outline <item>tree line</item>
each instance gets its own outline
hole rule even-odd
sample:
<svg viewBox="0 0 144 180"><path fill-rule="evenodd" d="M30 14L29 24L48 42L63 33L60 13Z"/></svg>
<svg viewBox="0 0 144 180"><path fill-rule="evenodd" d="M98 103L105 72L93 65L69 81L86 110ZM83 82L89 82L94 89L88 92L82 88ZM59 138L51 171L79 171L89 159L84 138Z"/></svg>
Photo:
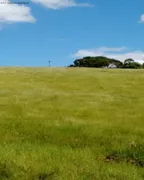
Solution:
<svg viewBox="0 0 144 180"><path fill-rule="evenodd" d="M84 67L101 68L128 68L137 69L144 68L144 64L139 64L141 63L136 62L132 59L127 59L123 62L120 61L115 59L109 58L102 56L93 57L87 56L88 57L84 57L80 59L76 59L73 63L74 64L72 64L67 67Z"/></svg>

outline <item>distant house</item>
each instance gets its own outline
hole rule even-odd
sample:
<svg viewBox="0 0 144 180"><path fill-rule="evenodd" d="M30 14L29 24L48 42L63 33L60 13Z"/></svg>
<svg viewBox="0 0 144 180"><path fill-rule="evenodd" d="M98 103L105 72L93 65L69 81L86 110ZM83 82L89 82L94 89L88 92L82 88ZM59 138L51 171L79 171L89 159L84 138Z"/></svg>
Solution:
<svg viewBox="0 0 144 180"><path fill-rule="evenodd" d="M109 64L108 68L116 68L118 67L114 64L113 63Z"/></svg>
<svg viewBox="0 0 144 180"><path fill-rule="evenodd" d="M112 63L107 66L103 66L102 68L116 68L118 67L114 64Z"/></svg>

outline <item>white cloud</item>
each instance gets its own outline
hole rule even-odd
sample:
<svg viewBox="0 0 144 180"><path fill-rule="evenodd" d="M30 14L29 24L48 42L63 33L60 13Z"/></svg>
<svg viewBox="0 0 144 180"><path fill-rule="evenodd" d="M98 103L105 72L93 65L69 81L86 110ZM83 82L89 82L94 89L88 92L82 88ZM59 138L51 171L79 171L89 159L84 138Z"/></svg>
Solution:
<svg viewBox="0 0 144 180"><path fill-rule="evenodd" d="M32 23L36 21L36 20L33 16L31 12L31 11L30 7L24 6L26 5L10 4L10 1L6 0L5 1L1 0L0 1L0 29L2 28L4 24L19 23L17 22L28 23ZM86 3L78 3L74 0L31 0L32 2L40 4L48 8L55 9L65 8L69 7L82 6L91 6L90 4Z"/></svg>
<svg viewBox="0 0 144 180"><path fill-rule="evenodd" d="M119 60L123 62L126 59L131 58L140 63L144 63L144 51L125 51L128 49L124 47L117 48L113 48L101 47L100 48L94 49L86 49L78 50L74 55L73 53L73 57L77 58L81 58L87 56L105 56L110 58L114 58Z"/></svg>
<svg viewBox="0 0 144 180"><path fill-rule="evenodd" d="M31 9L28 7L24 5L12 4L11 5L9 1L5 1L4 0L5 4L0 4L0 22L1 26L3 24L8 24L20 22L31 23L35 22L35 18L33 17L31 13ZM0 1L1 3L2 1L0 0Z"/></svg>
<svg viewBox="0 0 144 180"><path fill-rule="evenodd" d="M44 6L51 9L56 9L54 10L62 8L74 7L78 6L85 7L92 6L91 4L87 3L78 3L74 0L31 0L32 2L43 5Z"/></svg>
<svg viewBox="0 0 144 180"><path fill-rule="evenodd" d="M140 22L139 20L140 23L144 23L144 14L142 14L140 18Z"/></svg>
<svg viewBox="0 0 144 180"><path fill-rule="evenodd" d="M126 49L125 47L115 48L99 47L101 48L91 49L85 49L79 50L72 56L77 57L92 56L99 56L107 54L105 53L114 52L120 52Z"/></svg>

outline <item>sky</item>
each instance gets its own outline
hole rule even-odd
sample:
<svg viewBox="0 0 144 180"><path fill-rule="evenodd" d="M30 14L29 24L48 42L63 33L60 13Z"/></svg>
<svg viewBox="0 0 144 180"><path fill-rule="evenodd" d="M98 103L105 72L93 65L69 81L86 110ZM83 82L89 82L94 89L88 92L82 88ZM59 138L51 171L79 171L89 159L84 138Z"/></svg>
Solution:
<svg viewBox="0 0 144 180"><path fill-rule="evenodd" d="M136 61L143 63L144 61L144 0L133 0L129 1L123 0L47 0L14 0L10 1L6 0L0 0L0 66L48 66L48 61L51 61L51 66L66 66L72 64L74 60L86 56L105 56L115 58L122 61L128 58L132 58Z"/></svg>

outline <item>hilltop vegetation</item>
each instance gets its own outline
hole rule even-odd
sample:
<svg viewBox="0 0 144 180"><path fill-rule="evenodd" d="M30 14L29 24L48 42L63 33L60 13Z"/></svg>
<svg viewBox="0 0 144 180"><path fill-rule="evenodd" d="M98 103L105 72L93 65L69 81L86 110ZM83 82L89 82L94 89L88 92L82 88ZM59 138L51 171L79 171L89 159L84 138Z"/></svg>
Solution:
<svg viewBox="0 0 144 180"><path fill-rule="evenodd" d="M123 68L132 69L139 69L144 68L144 64L139 64L141 63L136 62L132 59L126 59L124 62L124 63L118 60L114 59L101 56L93 57L88 56L80 59L76 59L73 63L73 64L69 65L69 67L91 67L95 68L108 67Z"/></svg>
<svg viewBox="0 0 144 180"><path fill-rule="evenodd" d="M144 180L144 84L144 70L138 70L112 69L64 68L0 68L0 143L0 180Z"/></svg>

